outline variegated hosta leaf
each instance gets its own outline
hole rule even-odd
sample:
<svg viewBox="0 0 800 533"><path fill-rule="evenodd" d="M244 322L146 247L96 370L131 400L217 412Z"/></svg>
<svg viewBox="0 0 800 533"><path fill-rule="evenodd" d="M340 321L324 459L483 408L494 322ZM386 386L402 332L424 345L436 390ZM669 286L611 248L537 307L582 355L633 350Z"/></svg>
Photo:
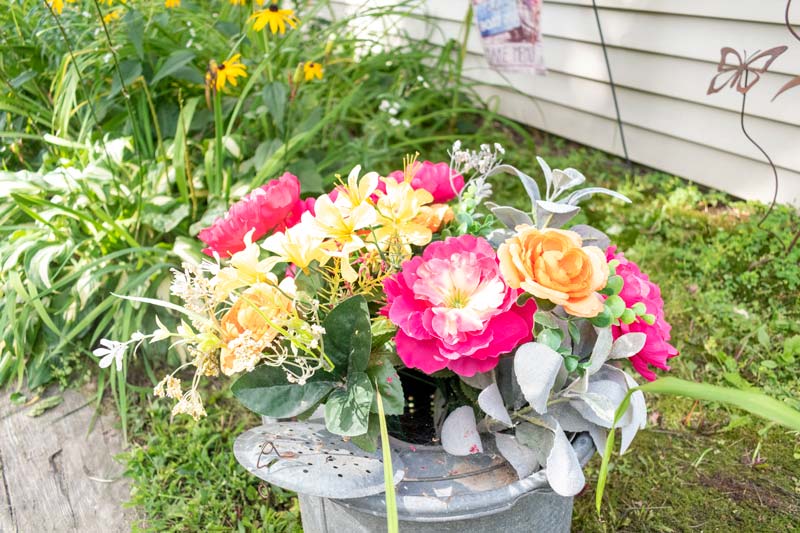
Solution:
<svg viewBox="0 0 800 533"><path fill-rule="evenodd" d="M586 371L588 375L592 375L599 371L608 358L612 348L613 342L611 327L606 328L595 328L597 334L597 338L590 358L590 364Z"/></svg>
<svg viewBox="0 0 800 533"><path fill-rule="evenodd" d="M580 208L576 206L563 203L558 203L540 200L535 203L536 223L537 228L541 229L548 228L559 228L578 214Z"/></svg>
<svg viewBox="0 0 800 533"><path fill-rule="evenodd" d="M441 433L441 444L446 452L458 456L463 456L483 452L483 446L477 428L474 413L472 407L468 406L462 406L450 413L444 422Z"/></svg>
<svg viewBox="0 0 800 533"><path fill-rule="evenodd" d="M537 413L544 413L547 409L547 401L560 369L563 364L563 359L561 355L551 348L541 343L531 342L518 347L514 360L514 372L518 383L526 400Z"/></svg>
<svg viewBox="0 0 800 533"><path fill-rule="evenodd" d="M639 332L633 332L622 335L615 340L611 348L609 356L610 359L616 359L627 358L637 354L642 350L647 339L646 334Z"/></svg>
<svg viewBox="0 0 800 533"><path fill-rule="evenodd" d="M499 221L509 228L513 229L520 225L533 225L533 222L530 216L526 213L518 209L508 206L501 206L490 202L486 202L486 205Z"/></svg>
<svg viewBox="0 0 800 533"><path fill-rule="evenodd" d="M609 247L611 242L609 237L604 233L596 228L585 224L578 224L568 228L572 231L574 231L580 235L583 241L583 246L596 246L604 250L605 250Z"/></svg>
<svg viewBox="0 0 800 533"><path fill-rule="evenodd" d="M512 427L512 421L506 408L502 397L496 383L491 383L478 395L478 405L487 415L509 427Z"/></svg>
<svg viewBox="0 0 800 533"><path fill-rule="evenodd" d="M538 469L541 465L537 458L537 454L529 447L521 444L514 436L501 433L495 433L495 440L497 448L500 453L509 463L514 468L520 480L526 478Z"/></svg>

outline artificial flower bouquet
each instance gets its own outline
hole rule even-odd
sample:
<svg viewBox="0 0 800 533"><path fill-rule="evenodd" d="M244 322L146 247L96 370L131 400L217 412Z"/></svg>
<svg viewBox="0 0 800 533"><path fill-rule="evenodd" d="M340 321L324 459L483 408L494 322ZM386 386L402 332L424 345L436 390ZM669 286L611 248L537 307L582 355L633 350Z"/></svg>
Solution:
<svg viewBox="0 0 800 533"><path fill-rule="evenodd" d="M620 427L622 452L646 421L644 397L638 390L631 395L626 412L615 422L615 412L636 382L626 369L630 366L649 381L656 378L650 366L668 370L667 359L675 355L658 287L616 248L600 230L583 224L562 229L579 211L578 202L598 193L628 201L624 196L602 188L579 188L586 178L575 169L553 170L540 158L545 195L532 177L502 162L503 148L497 145L470 152L455 144L446 163L406 161L403 169L384 177L357 167L328 194L301 200L299 179L288 173L257 189L231 206L227 214L199 234L209 259L174 272L171 292L182 304L147 299L181 314L176 332L162 326L149 335L138 333L126 343L107 341L97 352L108 366L131 343L170 340L181 349L187 362L155 386L155 394L177 400L172 413L200 417L206 413L197 387L202 376L237 376L233 394L248 408L266 417L303 419L323 405L326 429L372 451L379 441L378 395L387 418L424 410L434 435L448 453L462 455L483 452L485 442L504 456L522 478L543 467L554 491L567 497L580 491L586 482L569 439L578 432L587 432L602 452L609 429ZM529 212L490 202L493 181L519 179L532 204ZM434 385L428 403L403 391L419 380ZM191 385L185 387L178 377L185 367L195 367Z"/></svg>

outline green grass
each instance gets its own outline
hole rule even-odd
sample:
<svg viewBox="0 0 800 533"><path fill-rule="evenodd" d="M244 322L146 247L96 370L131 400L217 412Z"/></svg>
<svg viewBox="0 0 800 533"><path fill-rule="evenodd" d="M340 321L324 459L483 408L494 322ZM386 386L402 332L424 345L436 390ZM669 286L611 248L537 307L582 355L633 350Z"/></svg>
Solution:
<svg viewBox="0 0 800 533"><path fill-rule="evenodd" d="M796 407L800 393L800 307L798 301L800 249L788 255L773 237L756 227L766 207L758 203L737 201L715 191L704 191L677 178L638 168L631 175L619 160L601 152L571 144L555 137L540 135L537 150L555 169L570 166L583 170L591 182L620 190L635 200L633 205L594 200L587 204L582 219L610 230L617 244L661 285L675 342L682 354L673 361L673 376L739 387L756 386ZM796 531L800 497L800 436L721 406L668 397L649 397L649 428L641 432L626 456L612 458L610 478L601 515L595 514L593 490L600 462L596 456L587 467L587 490L575 499L574 531ZM170 425L167 407L135 407L135 413L147 413L146 425L134 430L135 449L126 457L135 488L134 501L151 520L152 529L192 530L183 520L201 499L211 494L221 503L202 506L207 523L237 528L237 509L247 509L240 521L259 519L267 502L256 495L259 482L235 464L230 451L232 438L242 429L258 422L225 394L218 394L209 419L196 424L181 419ZM795 210L779 206L764 225L788 243L800 221ZM536 175L532 150L520 146L508 152L507 160ZM497 196L510 200L524 198L514 180L495 183ZM296 523L296 513L278 511L269 523L279 531ZM503 132L495 140L512 147L513 136ZM432 159L444 156L444 144L438 153L421 154ZM204 478L176 474L180 472L204 472ZM286 498L276 508L285 510Z"/></svg>

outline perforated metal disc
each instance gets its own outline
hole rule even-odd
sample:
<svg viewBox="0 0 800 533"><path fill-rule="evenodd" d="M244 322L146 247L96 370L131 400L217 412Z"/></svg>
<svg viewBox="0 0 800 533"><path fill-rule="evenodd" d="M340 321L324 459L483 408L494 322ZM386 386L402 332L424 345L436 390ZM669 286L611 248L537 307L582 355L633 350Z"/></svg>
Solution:
<svg viewBox="0 0 800 533"><path fill-rule="evenodd" d="M275 422L251 429L238 436L234 445L234 454L238 462L254 475L270 483L286 489L318 497L343 499L364 497L384 492L383 462L380 448L374 453L367 452L327 431L323 424L308 422ZM395 485L403 479L405 466L399 455L392 453Z"/></svg>

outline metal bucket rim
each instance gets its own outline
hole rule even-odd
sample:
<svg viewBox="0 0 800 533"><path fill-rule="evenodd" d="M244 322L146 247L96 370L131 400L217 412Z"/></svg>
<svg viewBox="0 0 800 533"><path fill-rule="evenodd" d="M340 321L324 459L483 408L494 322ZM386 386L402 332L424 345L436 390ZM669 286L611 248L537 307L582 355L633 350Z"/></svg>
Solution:
<svg viewBox="0 0 800 533"><path fill-rule="evenodd" d="M420 513L420 509L411 509L399 498L397 504L399 520L415 522L446 522L484 517L503 512L513 507L520 499L533 493L552 492L546 477L546 469L541 469L529 476L506 486L491 490L456 497L448 503L446 516L440 510ZM350 499L332 499L331 502L356 511L380 517L385 517L385 495L382 493L366 497ZM581 466L585 466L594 454L595 446L588 433L579 433L572 442L578 456ZM442 446L430 445L416 446L432 452L438 450Z"/></svg>

